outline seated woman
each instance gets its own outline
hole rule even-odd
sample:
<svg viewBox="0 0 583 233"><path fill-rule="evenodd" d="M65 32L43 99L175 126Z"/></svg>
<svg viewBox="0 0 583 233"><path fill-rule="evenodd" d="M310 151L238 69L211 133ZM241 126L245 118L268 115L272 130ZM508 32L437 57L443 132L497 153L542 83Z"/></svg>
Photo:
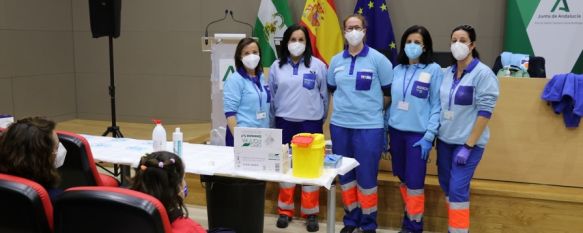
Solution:
<svg viewBox="0 0 583 233"><path fill-rule="evenodd" d="M49 120L37 117L20 119L9 126L0 136L0 173L13 175L29 179L38 183L46 189L52 201L63 191L57 188L60 178L57 168L63 164L66 153L65 149L59 142L55 129L56 123Z"/></svg>
<svg viewBox="0 0 583 233"><path fill-rule="evenodd" d="M165 151L160 151L143 156L136 170L136 174L132 183L131 189L148 194L158 199L164 206L168 214L169 219L172 224L173 232L184 233L192 233L207 232L204 228L188 217L188 211L184 203L184 199L187 193L186 184L184 177L185 173L183 161L176 154Z"/></svg>

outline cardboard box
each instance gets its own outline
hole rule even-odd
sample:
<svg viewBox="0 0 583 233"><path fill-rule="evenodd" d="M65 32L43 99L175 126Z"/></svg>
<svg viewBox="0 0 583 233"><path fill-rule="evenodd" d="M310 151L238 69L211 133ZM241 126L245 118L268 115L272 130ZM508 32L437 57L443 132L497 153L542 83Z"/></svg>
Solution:
<svg viewBox="0 0 583 233"><path fill-rule="evenodd" d="M282 145L282 133L281 129L254 128L236 127L234 131L234 140L235 168L238 169L256 171L264 171L281 173L285 173L290 169L291 161L287 145Z"/></svg>

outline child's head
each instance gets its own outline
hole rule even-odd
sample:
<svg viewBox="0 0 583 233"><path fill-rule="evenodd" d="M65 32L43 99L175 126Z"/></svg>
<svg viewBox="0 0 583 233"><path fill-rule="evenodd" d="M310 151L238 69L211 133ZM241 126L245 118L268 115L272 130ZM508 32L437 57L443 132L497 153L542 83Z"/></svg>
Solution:
<svg viewBox="0 0 583 233"><path fill-rule="evenodd" d="M163 151L148 154L142 157L138 166L132 185L131 189L146 193L155 197L163 204L167 211L171 221L181 216L188 216L187 210L184 204L184 195L183 191L185 183L184 180L184 165L181 159L174 153Z"/></svg>

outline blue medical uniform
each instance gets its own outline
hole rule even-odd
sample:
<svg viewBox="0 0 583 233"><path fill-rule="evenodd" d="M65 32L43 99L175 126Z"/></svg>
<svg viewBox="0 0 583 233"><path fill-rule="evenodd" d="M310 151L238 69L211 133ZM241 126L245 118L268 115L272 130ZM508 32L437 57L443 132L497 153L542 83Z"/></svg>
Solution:
<svg viewBox="0 0 583 233"><path fill-rule="evenodd" d="M238 69L235 73L231 74L224 84L224 112L226 117L236 116L238 128L239 127L269 128L269 114L271 98L269 87L263 79L261 74L255 77L251 77L242 69ZM226 140L226 146L233 146L233 136L227 127Z"/></svg>
<svg viewBox="0 0 583 233"><path fill-rule="evenodd" d="M280 66L279 59L275 61L270 68L269 79L272 97L272 101L271 105L273 114L275 117L275 127L282 129L282 143L289 144L293 136L299 133L324 133L322 128L328 106L328 95L326 81L326 65L320 60L314 57L310 58L309 66L306 66L303 57L296 64L289 57L286 63ZM302 217L306 217L310 215L317 215L319 212L319 186L302 185L301 206L301 213ZM280 183L280 188L278 196L278 214L293 217L295 209L294 200L294 196L296 185L292 183Z"/></svg>
<svg viewBox="0 0 583 233"><path fill-rule="evenodd" d="M365 45L361 52L354 56L346 49L333 57L328 70L327 81L329 88L333 90L334 101L330 127L333 147L333 153L347 157L355 158L360 164L357 168L340 177L343 201L345 209L345 215L343 219L345 226L359 227L364 230L375 230L377 226L376 218L377 212L377 178L379 162L384 145L383 102L383 89L389 91L393 76L392 65L383 54Z"/></svg>
<svg viewBox="0 0 583 233"><path fill-rule="evenodd" d="M473 148L465 165L458 165L454 158L458 150L461 149L470 135L478 116L490 118L496 103L499 93L498 79L489 67L474 58L463 72L461 79L455 79L457 68L456 64L447 69L440 90L441 108L440 127L438 132L437 153L438 176L440 185L446 196L448 202L449 232L469 232L469 200L470 182L483 153L489 138L489 130L487 126Z"/></svg>
<svg viewBox="0 0 583 233"><path fill-rule="evenodd" d="M439 91L443 77L443 73L439 64L401 64L394 68L394 77L391 89L391 104L387 113L389 118L390 151L392 160L392 174L400 178L401 184L401 192L405 205L405 211L402 226L405 231L418 233L423 231L424 195L424 181L426 173L426 162L421 156L421 148L412 146L417 142L422 139L432 142L437 133L441 108L440 104Z"/></svg>

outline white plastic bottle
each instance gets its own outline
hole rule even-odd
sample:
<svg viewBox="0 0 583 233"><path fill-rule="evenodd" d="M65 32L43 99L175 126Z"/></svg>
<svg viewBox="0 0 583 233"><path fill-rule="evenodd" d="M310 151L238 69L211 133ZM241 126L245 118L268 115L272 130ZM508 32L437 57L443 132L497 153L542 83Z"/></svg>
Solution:
<svg viewBox="0 0 583 233"><path fill-rule="evenodd" d="M153 146L153 150L154 152L158 151L162 151L166 150L166 142L167 144L166 137L166 132L164 128L161 123L161 120L153 120L156 125L153 131L152 136Z"/></svg>
<svg viewBox="0 0 583 233"><path fill-rule="evenodd" d="M180 157L182 157L183 138L183 133L181 132L179 127L178 126L175 130L175 131L172 136L173 144L173 152Z"/></svg>

